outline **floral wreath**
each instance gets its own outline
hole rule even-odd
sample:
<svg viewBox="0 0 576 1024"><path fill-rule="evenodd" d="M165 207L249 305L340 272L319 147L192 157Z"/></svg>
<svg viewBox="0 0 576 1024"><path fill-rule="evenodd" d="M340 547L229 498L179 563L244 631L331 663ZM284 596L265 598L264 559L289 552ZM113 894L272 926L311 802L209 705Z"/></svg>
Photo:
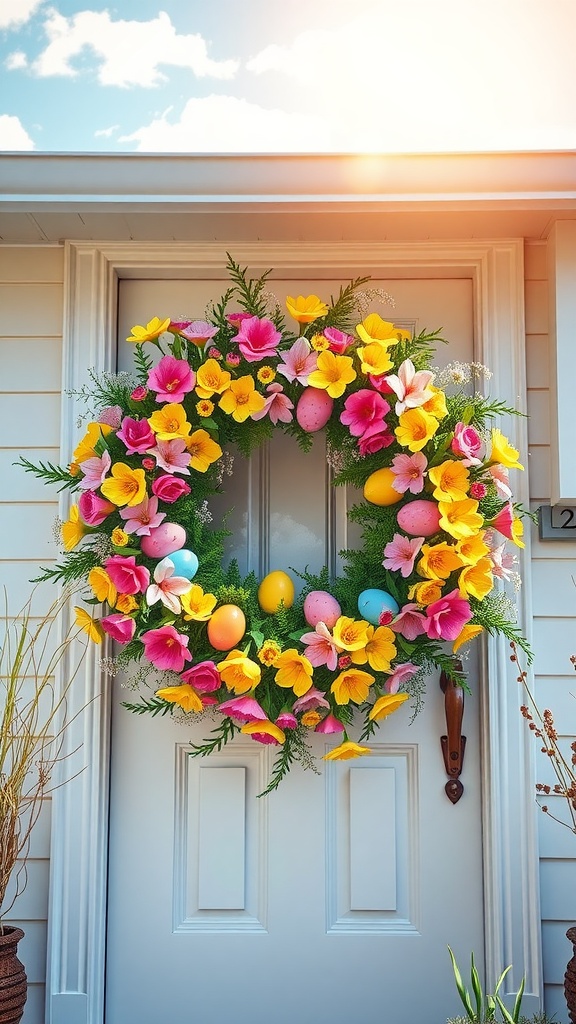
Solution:
<svg viewBox="0 0 576 1024"><path fill-rule="evenodd" d="M501 633L530 653L514 622L514 608L496 581L518 581L506 540L521 548L524 510L513 503L508 469L521 469L518 452L491 420L515 409L465 388L485 368L457 363L435 374L430 365L440 332L411 335L372 311L359 322L367 277L354 280L327 304L315 295L287 299L286 309L299 328L286 327L282 310L265 289L270 271L254 281L229 255L227 267L232 284L201 320L152 319L146 326L135 326L127 341L134 344L136 376L91 373L92 386L79 394L96 412L67 467L19 462L45 481L80 493L61 529L65 558L40 578L86 584L85 607L76 608L77 623L98 644L106 633L122 646L118 659L103 659L110 671L137 661L136 684L154 685L155 693L125 707L136 713L196 715L208 710L217 723L204 743L191 746L191 755L211 754L240 733L279 748L267 792L277 786L295 760L309 766L308 731L342 736L325 759L345 759L371 753L365 744L379 723L411 697L420 708L425 675L435 666L464 686L459 650L477 635ZM247 456L280 429L292 435L306 452L315 432L325 428L334 484L361 487L365 498L347 513L361 528L362 547L342 552L343 576L298 570L303 592L297 597L292 577L281 567L260 580L252 573L243 579L235 562L223 566L225 526L213 530L208 504L230 466L230 444ZM357 743L347 735L358 710L363 722ZM157 365L145 345L159 348Z"/></svg>

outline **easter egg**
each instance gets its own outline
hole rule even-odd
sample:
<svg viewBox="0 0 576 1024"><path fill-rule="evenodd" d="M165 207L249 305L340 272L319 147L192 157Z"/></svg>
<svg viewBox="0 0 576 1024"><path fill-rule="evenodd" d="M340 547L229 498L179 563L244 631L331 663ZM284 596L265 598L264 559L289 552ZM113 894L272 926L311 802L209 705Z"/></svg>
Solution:
<svg viewBox="0 0 576 1024"><path fill-rule="evenodd" d="M385 467L372 473L367 479L364 486L364 496L366 500L373 504L381 506L387 506L395 504L403 499L403 495L392 486L395 476L391 468Z"/></svg>
<svg viewBox="0 0 576 1024"><path fill-rule="evenodd" d="M323 428L331 417L334 402L325 390L311 387L307 387L303 391L296 408L296 418L300 426L307 432L315 432Z"/></svg>
<svg viewBox="0 0 576 1024"><path fill-rule="evenodd" d="M328 628L332 628L341 614L341 609L339 604L333 596L325 591L311 591L306 597L303 604L303 609L305 620L310 626L315 627L320 620L325 623Z"/></svg>
<svg viewBox="0 0 576 1024"><path fill-rule="evenodd" d="M198 559L195 553L187 549L182 548L171 553L169 557L174 565L174 575L190 580L193 579L197 572L199 564Z"/></svg>
<svg viewBox="0 0 576 1024"><path fill-rule="evenodd" d="M383 612L390 612L393 616L397 614L399 610L399 605L389 593L380 589L373 588L363 591L358 598L358 609L361 617L370 623L377 626L379 623L380 617Z"/></svg>
<svg viewBox="0 0 576 1024"><path fill-rule="evenodd" d="M246 629L246 620L243 612L237 605L227 604L216 609L208 622L207 629L208 640L215 649L221 651L228 651L235 647L243 637Z"/></svg>
<svg viewBox="0 0 576 1024"><path fill-rule="evenodd" d="M397 517L398 525L409 535L427 537L437 533L440 527L440 513L437 504L433 501L420 499L408 503L399 510Z"/></svg>
<svg viewBox="0 0 576 1024"><path fill-rule="evenodd" d="M262 581L258 590L258 599L262 610L269 614L275 614L277 611L282 601L287 609L293 605L295 593L294 585L290 577L284 571L276 570L269 573Z"/></svg>
<svg viewBox="0 0 576 1024"><path fill-rule="evenodd" d="M141 549L143 553L149 557L161 559L166 556L184 547L186 540L186 532L180 525L172 523L162 523L151 531L150 535L141 537Z"/></svg>

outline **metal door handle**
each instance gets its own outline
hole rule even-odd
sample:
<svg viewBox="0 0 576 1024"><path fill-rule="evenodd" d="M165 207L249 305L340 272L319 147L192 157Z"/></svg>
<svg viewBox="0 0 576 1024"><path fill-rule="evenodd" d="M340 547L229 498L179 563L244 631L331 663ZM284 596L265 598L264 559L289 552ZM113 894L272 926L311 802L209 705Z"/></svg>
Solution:
<svg viewBox="0 0 576 1024"><path fill-rule="evenodd" d="M459 777L462 771L466 741L466 737L461 735L464 706L464 691L462 687L455 685L443 671L440 676L440 686L444 694L447 735L440 736L446 774L450 777L445 786L445 791L450 801L454 804L461 798L464 789Z"/></svg>

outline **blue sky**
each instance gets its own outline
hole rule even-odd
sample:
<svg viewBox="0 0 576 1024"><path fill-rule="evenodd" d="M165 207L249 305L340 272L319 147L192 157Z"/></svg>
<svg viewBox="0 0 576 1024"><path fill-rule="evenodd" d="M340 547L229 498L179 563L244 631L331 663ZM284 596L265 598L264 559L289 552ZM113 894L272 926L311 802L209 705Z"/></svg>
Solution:
<svg viewBox="0 0 576 1024"><path fill-rule="evenodd" d="M531 149L576 149L576 0L157 0L119 0L111 5L88 0L0 0L0 149L57 152L395 152Z"/></svg>

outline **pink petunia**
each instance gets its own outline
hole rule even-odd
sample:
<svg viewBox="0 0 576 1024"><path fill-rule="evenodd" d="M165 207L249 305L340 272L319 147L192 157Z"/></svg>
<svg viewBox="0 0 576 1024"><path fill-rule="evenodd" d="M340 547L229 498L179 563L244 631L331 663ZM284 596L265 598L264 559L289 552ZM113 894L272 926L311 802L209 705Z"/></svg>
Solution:
<svg viewBox="0 0 576 1024"><path fill-rule="evenodd" d="M340 421L349 427L350 433L358 438L371 428L378 426L378 432L383 432L386 427L384 417L390 410L389 403L376 391L368 389L362 389L349 395L344 404L344 409L340 416Z"/></svg>
<svg viewBox="0 0 576 1024"><path fill-rule="evenodd" d="M293 402L284 394L282 385L272 382L266 389L268 395L265 406L259 411L252 413L252 419L259 420L264 418L268 414L271 422L275 425L279 422L287 423L292 421L293 415L291 411L294 407Z"/></svg>
<svg viewBox="0 0 576 1024"><path fill-rule="evenodd" d="M100 410L98 417L98 423L105 424L110 426L116 431L120 425L122 417L122 410L120 406L116 405L106 407Z"/></svg>
<svg viewBox="0 0 576 1024"><path fill-rule="evenodd" d="M381 430L377 423L371 427L359 438L358 443L360 453L363 457L369 454L373 454L389 446L394 442L395 438L386 425L384 425L385 429Z"/></svg>
<svg viewBox="0 0 576 1024"><path fill-rule="evenodd" d="M372 387L381 394L394 394L393 390L388 383L386 374L378 375L378 376L369 374L368 379Z"/></svg>
<svg viewBox="0 0 576 1024"><path fill-rule="evenodd" d="M330 351L336 354L343 354L355 341L354 337L333 327L326 327L322 333L328 339Z"/></svg>
<svg viewBox="0 0 576 1024"><path fill-rule="evenodd" d="M282 336L271 320L254 316L242 321L238 334L234 340L238 345L243 357L250 362L256 362L268 358L274 358L278 344Z"/></svg>
<svg viewBox="0 0 576 1024"><path fill-rule="evenodd" d="M87 525L94 526L98 526L102 524L109 515L117 510L115 505L101 497L93 491L84 491L79 498L78 505L80 515L82 519Z"/></svg>
<svg viewBox="0 0 576 1024"><path fill-rule="evenodd" d="M400 571L401 575L405 578L409 577L413 570L414 566L414 562L424 542L424 537L409 538L397 533L396 532L392 541L387 544L384 550L385 557L382 563L384 567L393 571Z"/></svg>
<svg viewBox="0 0 576 1024"><path fill-rule="evenodd" d="M303 712L321 707L330 708L330 704L325 698L324 694L313 685L304 695L295 701L292 708L295 713Z"/></svg>
<svg viewBox="0 0 576 1024"><path fill-rule="evenodd" d="M454 453L463 457L463 464L468 467L481 465L481 459L478 457L482 447L482 440L475 428L462 422L458 422L455 426L453 436L450 447Z"/></svg>
<svg viewBox="0 0 576 1024"><path fill-rule="evenodd" d="M428 639L454 641L461 631L463 627L472 617L472 611L468 601L460 597L459 591L456 589L445 596L427 606L425 627Z"/></svg>
<svg viewBox="0 0 576 1024"><path fill-rule="evenodd" d="M154 570L154 583L151 583L146 592L146 603L151 606L159 601L175 615L179 614L181 610L180 596L190 590L192 584L188 579L174 575L175 571L174 562L168 557L164 557L156 566Z"/></svg>
<svg viewBox="0 0 576 1024"><path fill-rule="evenodd" d="M164 355L156 367L150 371L148 378L148 387L156 393L156 402L180 403L184 398L185 394L189 393L194 387L196 380L195 374L186 360L175 358L171 355Z"/></svg>
<svg viewBox="0 0 576 1024"><path fill-rule="evenodd" d="M391 674L387 679L385 685L386 692L394 694L398 692L400 686L415 675L419 670L419 666L412 663L405 663L396 666Z"/></svg>
<svg viewBox="0 0 576 1024"><path fill-rule="evenodd" d="M489 467L489 473L496 488L499 497L505 500L509 500L512 496L512 491L509 485L509 476L508 469L498 464L496 464Z"/></svg>
<svg viewBox="0 0 576 1024"><path fill-rule="evenodd" d="M165 503L172 504L185 495L191 493L191 489L189 485L176 476L170 475L162 475L154 480L152 484L152 490L154 494L158 498Z"/></svg>
<svg viewBox="0 0 576 1024"><path fill-rule="evenodd" d="M281 711L274 723L280 728L284 730L289 729L296 729L298 726L298 721L294 714L288 710Z"/></svg>
<svg viewBox="0 0 576 1024"><path fill-rule="evenodd" d="M193 686L196 691L201 694L213 692L215 690L219 689L222 684L222 680L214 662L210 660L206 660L198 663L185 671L181 676L183 681Z"/></svg>
<svg viewBox="0 0 576 1024"><path fill-rule="evenodd" d="M226 319L231 325L235 327L239 327L244 320L251 318L251 314L245 311L237 311L232 313L226 314Z"/></svg>
<svg viewBox="0 0 576 1024"><path fill-rule="evenodd" d="M156 446L148 450L150 455L155 455L157 465L168 473L178 473L186 475L190 474L188 467L191 460L190 454L186 447L185 441L181 438L175 438L168 440L157 440Z"/></svg>
<svg viewBox="0 0 576 1024"><path fill-rule="evenodd" d="M314 731L321 734L331 734L345 731L345 726L330 712L321 722L317 724Z"/></svg>
<svg viewBox="0 0 576 1024"><path fill-rule="evenodd" d="M150 580L150 574L147 568L136 564L135 556L114 555L105 560L104 566L112 582L120 594L132 594L143 593L148 587Z"/></svg>
<svg viewBox="0 0 576 1024"><path fill-rule="evenodd" d="M205 321L192 321L185 326L180 332L184 337L200 347L217 334L218 328Z"/></svg>
<svg viewBox="0 0 576 1024"><path fill-rule="evenodd" d="M325 665L331 672L337 668L338 654L343 650L335 642L328 628L324 622L320 621L315 625L315 630L302 635L301 642L306 645L304 654L314 667Z"/></svg>
<svg viewBox="0 0 576 1024"><path fill-rule="evenodd" d="M391 466L392 471L396 476L391 486L401 494L409 491L413 494L420 493L424 487L424 473L427 467L427 460L422 452L417 452L412 455L400 454L393 459Z"/></svg>
<svg viewBox="0 0 576 1024"><path fill-rule="evenodd" d="M398 398L395 408L397 416L401 415L406 409L419 407L432 398L434 393L428 386L434 378L434 374L429 371L416 371L415 367L410 359L406 359L400 366L397 375L387 375L386 381L396 394Z"/></svg>
<svg viewBox="0 0 576 1024"><path fill-rule="evenodd" d="M155 435L146 419L137 420L131 417L124 417L121 424L121 429L117 432L117 437L125 444L128 454L143 454L153 446L155 441Z"/></svg>
<svg viewBox="0 0 576 1024"><path fill-rule="evenodd" d="M125 644L129 642L133 639L136 627L134 619L129 616L119 613L115 613L100 620L100 624L106 633L112 637L115 641L121 644Z"/></svg>
<svg viewBox="0 0 576 1024"><path fill-rule="evenodd" d="M232 698L219 705L216 709L231 718L238 722L244 723L267 720L266 714L256 699L247 693L246 695L238 696Z"/></svg>
<svg viewBox="0 0 576 1024"><path fill-rule="evenodd" d="M145 497L139 504L120 509L120 515L124 521L124 529L129 534L135 534L139 536L149 536L152 530L158 527L166 517L166 513L158 513L158 497Z"/></svg>
<svg viewBox="0 0 576 1024"><path fill-rule="evenodd" d="M411 641L426 632L425 617L416 603L408 603L402 607L399 613L390 624L391 629L402 636Z"/></svg>
<svg viewBox="0 0 576 1024"><path fill-rule="evenodd" d="M101 485L106 477L111 465L111 456L106 449L101 457L95 456L88 459L79 464L84 475L79 482L79 487L83 490L97 490Z"/></svg>
<svg viewBox="0 0 576 1024"><path fill-rule="evenodd" d="M308 339L301 337L293 344L290 349L282 353L283 362L278 364L277 371L292 383L296 381L305 387L308 383L309 374L316 369L318 354L312 350Z"/></svg>
<svg viewBox="0 0 576 1024"><path fill-rule="evenodd" d="M148 393L148 389L143 385L139 385L132 391L130 397L133 401L138 402L143 401L147 397Z"/></svg>
<svg viewBox="0 0 576 1024"><path fill-rule="evenodd" d="M173 626L168 625L147 631L141 637L145 650L145 658L160 670L170 670L178 673L182 672L185 662L191 660L192 656L188 649L189 637L179 634Z"/></svg>

